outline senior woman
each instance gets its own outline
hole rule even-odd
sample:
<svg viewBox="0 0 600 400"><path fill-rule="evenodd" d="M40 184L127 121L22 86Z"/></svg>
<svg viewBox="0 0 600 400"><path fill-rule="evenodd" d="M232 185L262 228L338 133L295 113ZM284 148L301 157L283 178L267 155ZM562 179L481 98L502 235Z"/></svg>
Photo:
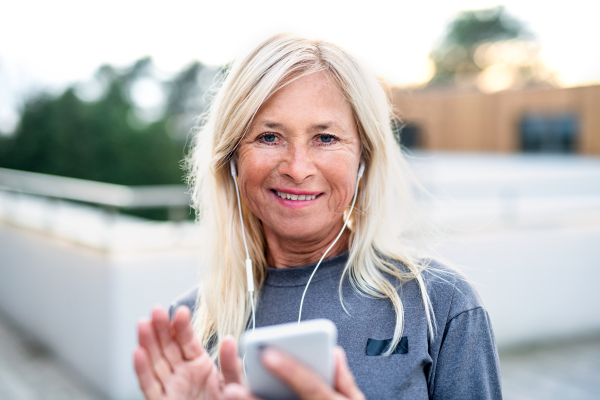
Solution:
<svg viewBox="0 0 600 400"><path fill-rule="evenodd" d="M153 309L151 321L139 323L139 348L135 351L134 362L140 385L147 399L253 399L246 386L236 345L243 332L255 322L257 327L315 318L328 318L336 324L339 334L334 387L328 387L318 376L285 354L272 349L263 351L262 363L303 399L390 399L492 399L501 398L498 356L489 317L475 291L457 272L437 262L417 258L404 241L411 216L410 176L390 127L391 110L380 84L343 50L334 44L279 34L266 41L230 70L216 97L205 124L198 133L190 167L194 199L207 240L200 285L176 301L169 316L163 309ZM245 263L246 247L252 261L254 292L248 292ZM358 173L362 162L365 168L363 177ZM251 318L256 303L255 321Z"/></svg>

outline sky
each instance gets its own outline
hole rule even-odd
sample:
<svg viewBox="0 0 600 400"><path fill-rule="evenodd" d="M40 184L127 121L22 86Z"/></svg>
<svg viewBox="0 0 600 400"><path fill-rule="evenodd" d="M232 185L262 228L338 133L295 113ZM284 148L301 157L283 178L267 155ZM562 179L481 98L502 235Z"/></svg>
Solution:
<svg viewBox="0 0 600 400"><path fill-rule="evenodd" d="M98 67L107 63L118 66L127 66L143 56L152 56L157 66L166 72L176 72L193 60L216 66L231 61L270 35L284 30L334 41L367 63L376 75L393 85L413 85L424 82L432 72L428 54L443 36L448 23L461 10L487 8L502 4L511 15L525 22L529 30L535 33L542 46L541 56L544 63L555 73L563 87L600 83L600 52L596 50L600 29L600 0L572 0L568 2L551 2L536 0L506 0L502 3L492 0L413 1L395 0L342 1L310 0L289 2L281 0L193 1L64 0L42 1L23 0L10 2L5 0L0 8L0 128L9 126L17 118L19 105L27 95L40 90L60 91L74 82L89 81Z"/></svg>

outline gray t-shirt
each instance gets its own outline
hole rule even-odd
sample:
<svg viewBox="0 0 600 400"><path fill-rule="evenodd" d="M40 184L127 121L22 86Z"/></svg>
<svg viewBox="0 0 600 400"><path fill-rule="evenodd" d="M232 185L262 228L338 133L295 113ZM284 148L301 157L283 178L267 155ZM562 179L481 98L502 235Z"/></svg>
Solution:
<svg viewBox="0 0 600 400"><path fill-rule="evenodd" d="M350 315L343 310L338 293L339 280L348 257L347 252L322 262L311 282L304 301L302 320L326 318L334 322L338 330L338 343L346 353L349 365L359 387L368 399L501 399L500 371L496 344L489 317L477 293L460 273L433 261L424 273L427 290L433 306L436 333L433 341L429 340L426 315L418 285L414 280L401 284L399 292L404 308L404 325L403 339L393 355L386 357L379 355L393 336L396 318L391 302L387 299L375 299L356 293L346 277L342 289L344 303ZM256 310L256 327L297 321L301 295L316 264L288 269L269 269ZM170 312L180 305L187 305L193 312L197 291L196 287L175 301L171 307Z"/></svg>

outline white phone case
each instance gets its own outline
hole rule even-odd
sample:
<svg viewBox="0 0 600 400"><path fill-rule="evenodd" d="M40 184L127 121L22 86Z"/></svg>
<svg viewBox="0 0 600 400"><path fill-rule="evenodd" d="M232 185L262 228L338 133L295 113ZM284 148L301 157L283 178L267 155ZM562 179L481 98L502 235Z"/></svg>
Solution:
<svg viewBox="0 0 600 400"><path fill-rule="evenodd" d="M272 375L264 368L260 360L260 353L264 347L269 346L279 349L295 358L313 370L329 385L333 385L334 371L334 360L333 351L337 341L337 330L334 324L326 319L304 321L299 324L291 323L258 328L254 332L248 331L243 335L240 348L244 363L244 368L251 391L257 396L266 400L294 400L299 399L288 387Z"/></svg>

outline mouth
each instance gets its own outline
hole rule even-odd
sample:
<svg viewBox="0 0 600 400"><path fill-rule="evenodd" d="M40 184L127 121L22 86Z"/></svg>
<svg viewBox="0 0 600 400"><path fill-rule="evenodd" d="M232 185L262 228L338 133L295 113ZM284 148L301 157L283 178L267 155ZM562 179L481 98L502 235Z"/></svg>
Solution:
<svg viewBox="0 0 600 400"><path fill-rule="evenodd" d="M279 189L271 189L271 191L279 203L287 207L296 208L302 208L310 205L315 203L324 193L312 191L313 192L305 191L301 191L293 189L277 190Z"/></svg>
<svg viewBox="0 0 600 400"><path fill-rule="evenodd" d="M272 190L273 194L274 193L281 198L285 200L300 201L308 201L316 199L319 195L320 194L296 194L278 191L276 190Z"/></svg>

